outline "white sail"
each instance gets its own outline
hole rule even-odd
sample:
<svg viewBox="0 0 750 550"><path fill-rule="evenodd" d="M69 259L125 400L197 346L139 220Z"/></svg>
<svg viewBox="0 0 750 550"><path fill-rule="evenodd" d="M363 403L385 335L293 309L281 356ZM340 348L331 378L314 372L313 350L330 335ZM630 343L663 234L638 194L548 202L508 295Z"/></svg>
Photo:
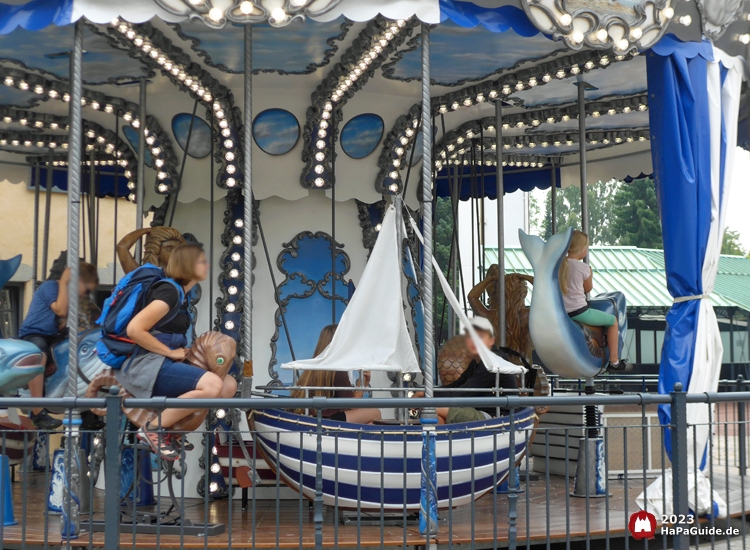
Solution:
<svg viewBox="0 0 750 550"><path fill-rule="evenodd" d="M397 218L394 206L389 206L376 242L359 284L340 320L338 327L329 346L316 358L294 361L280 365L285 369L341 371L364 370L376 371L421 372L407 328L401 293L402 274L398 224L404 226Z"/></svg>

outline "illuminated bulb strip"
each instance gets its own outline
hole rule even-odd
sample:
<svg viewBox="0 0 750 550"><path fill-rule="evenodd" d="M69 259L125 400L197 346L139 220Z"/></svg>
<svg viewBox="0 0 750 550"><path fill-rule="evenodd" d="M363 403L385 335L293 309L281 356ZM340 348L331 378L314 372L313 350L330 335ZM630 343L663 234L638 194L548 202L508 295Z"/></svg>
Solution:
<svg viewBox="0 0 750 550"><path fill-rule="evenodd" d="M331 72L319 89L321 94L311 122L314 129L310 135L306 135L306 142L312 150L303 172L302 179L303 186L315 188L327 188L331 181L329 151L333 132L335 131L335 109L342 106L361 86L373 70L387 58L393 46L402 43L412 23L401 20L375 20L368 23L368 27L341 58L346 59L351 52L355 52L354 61L340 71L336 70Z"/></svg>
<svg viewBox="0 0 750 550"><path fill-rule="evenodd" d="M162 51L147 37L140 34L137 29L129 23L116 18L109 24L117 32L120 39L125 41L142 54L144 60L156 66L161 72L199 100L204 102L213 109L213 115L214 123L219 125L218 131L224 135L232 136L232 130L225 124L231 112L229 105L215 97L202 75L197 75L171 57L168 52ZM219 178L219 187L235 188L241 180L238 167L239 157L239 151L236 147L236 140L226 139L220 145L222 158L224 163L223 171L227 174ZM219 19L224 16L221 12Z"/></svg>

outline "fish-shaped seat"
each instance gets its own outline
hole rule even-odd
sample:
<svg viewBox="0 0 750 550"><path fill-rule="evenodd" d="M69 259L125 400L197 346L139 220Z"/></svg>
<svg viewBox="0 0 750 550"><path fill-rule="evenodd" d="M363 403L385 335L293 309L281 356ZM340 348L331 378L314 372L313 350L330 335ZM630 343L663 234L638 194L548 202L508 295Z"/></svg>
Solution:
<svg viewBox="0 0 750 550"><path fill-rule="evenodd" d="M539 236L529 235L519 229L521 246L534 271L534 282L529 317L529 330L536 353L547 368L559 376L589 378L600 374L606 366L608 355L605 348L595 349L590 331L570 318L565 309L558 279L559 268L568 251L573 230L569 228L564 232L554 235L545 243ZM622 349L627 329L627 306L623 292L611 292L598 295L589 302L590 307L610 313L617 318L619 331L619 353ZM597 353L592 353L593 348Z"/></svg>

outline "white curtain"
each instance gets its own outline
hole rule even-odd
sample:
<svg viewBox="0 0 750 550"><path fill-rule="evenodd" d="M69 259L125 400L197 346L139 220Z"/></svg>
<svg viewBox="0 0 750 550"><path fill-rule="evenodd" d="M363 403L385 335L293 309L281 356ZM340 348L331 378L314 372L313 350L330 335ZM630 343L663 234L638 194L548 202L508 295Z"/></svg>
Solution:
<svg viewBox="0 0 750 550"><path fill-rule="evenodd" d="M711 225L702 270L703 295L700 300L693 366L687 394L699 394L717 391L723 355L723 346L716 316L709 298L714 288L725 227L727 203L733 178L741 175L734 172L741 85L745 75L744 62L741 57L733 58L714 46L714 61L708 62L707 84L709 100L711 151ZM728 507L717 492L713 491L701 468L705 451L708 458L707 447L711 426L708 422L716 420L707 404L687 404L689 501L691 509L703 516L709 512L725 518ZM671 489L667 495L662 496L662 481L661 476L636 499L642 509L648 499L648 510L658 515L672 513ZM725 133L726 147L722 153L722 125ZM728 70L723 82L721 78L722 66ZM671 488L671 472L668 472L667 487ZM696 476L698 485L697 502L694 487ZM724 170L722 182L722 154Z"/></svg>
<svg viewBox="0 0 750 550"><path fill-rule="evenodd" d="M294 361L280 365L287 369L317 369L349 372L353 370L421 372L407 328L402 298L401 287L402 274L399 235L401 223L397 218L394 206L390 206L387 211L377 240L357 288L341 318L330 345L316 358Z"/></svg>

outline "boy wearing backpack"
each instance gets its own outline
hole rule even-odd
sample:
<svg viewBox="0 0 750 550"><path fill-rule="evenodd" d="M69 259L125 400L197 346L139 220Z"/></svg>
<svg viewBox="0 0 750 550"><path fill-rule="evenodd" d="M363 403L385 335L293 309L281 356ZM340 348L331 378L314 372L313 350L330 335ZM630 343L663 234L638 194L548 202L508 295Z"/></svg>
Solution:
<svg viewBox="0 0 750 550"><path fill-rule="evenodd" d="M46 366L51 359L51 346L68 336L65 325L68 309L68 286L70 279L70 268L65 268L59 281L47 280L39 286L34 294L27 314L19 331L19 338L35 344L43 353L42 364ZM96 267L86 262L80 262L79 269L78 294L82 298L97 288L99 281ZM40 430L51 431L61 427L61 421L50 416L46 409L38 408L32 411L31 418L35 427ZM44 397L44 377L43 373L29 382L29 391L32 398Z"/></svg>

